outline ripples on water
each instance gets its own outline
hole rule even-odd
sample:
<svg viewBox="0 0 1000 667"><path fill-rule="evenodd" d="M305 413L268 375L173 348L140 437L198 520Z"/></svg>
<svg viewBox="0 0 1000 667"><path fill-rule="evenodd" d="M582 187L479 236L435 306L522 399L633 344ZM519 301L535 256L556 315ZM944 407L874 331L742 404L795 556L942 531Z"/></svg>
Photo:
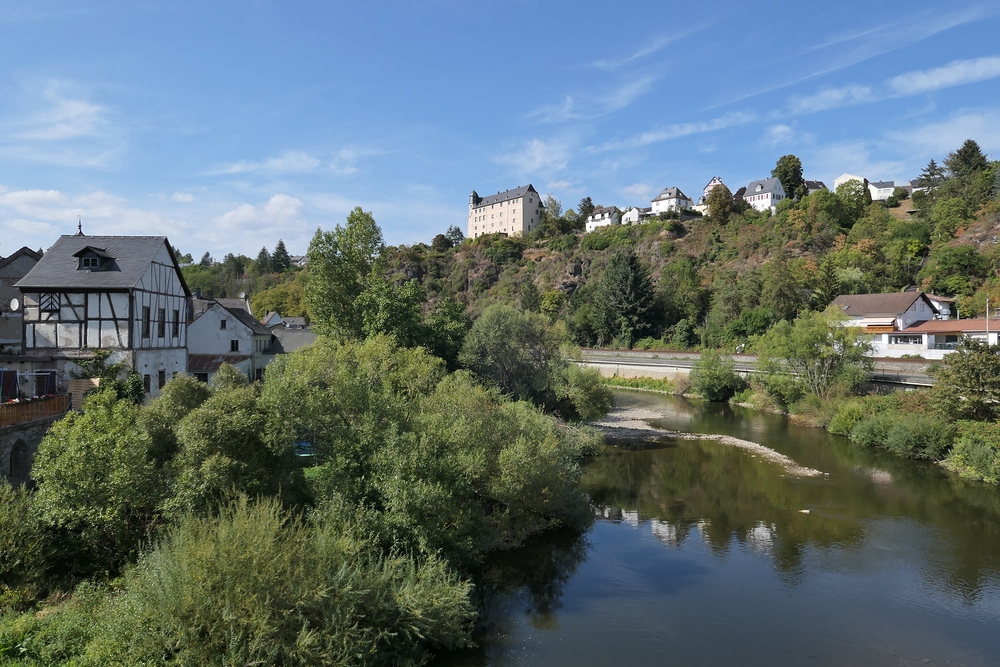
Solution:
<svg viewBox="0 0 1000 667"><path fill-rule="evenodd" d="M680 398L620 391L618 403L657 411L665 417L654 425L669 429L730 435L766 445L802 464L831 474L822 480L785 477L779 467L714 441L679 441L654 448L615 448L586 466L583 482L594 506L594 522L585 534L543 535L521 550L493 558L479 578L484 611L476 650L440 657L439 665L979 665L1000 666L1000 493L997 489L956 479L932 465L899 460L883 453L862 450L822 431L791 425L782 418L714 404L694 405Z"/></svg>

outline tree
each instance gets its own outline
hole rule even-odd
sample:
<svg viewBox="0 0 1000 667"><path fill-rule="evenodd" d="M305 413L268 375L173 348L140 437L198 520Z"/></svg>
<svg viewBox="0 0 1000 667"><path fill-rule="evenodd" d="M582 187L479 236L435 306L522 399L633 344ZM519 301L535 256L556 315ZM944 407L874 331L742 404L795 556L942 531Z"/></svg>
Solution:
<svg viewBox="0 0 1000 667"><path fill-rule="evenodd" d="M543 204L547 215L554 220L560 218L562 215L562 206L560 202L554 198L551 194L546 194Z"/></svg>
<svg viewBox="0 0 1000 667"><path fill-rule="evenodd" d="M318 229L309 247L309 277L305 291L305 301L313 323L320 333L347 338L361 338L364 334L363 314L355 303L363 291L366 283L384 248L382 233L371 214L357 207L348 216L346 226L337 225L333 231L327 232Z"/></svg>
<svg viewBox="0 0 1000 667"><path fill-rule="evenodd" d="M936 163L932 158L925 168L924 168L918 178L921 185L927 189L929 193L933 194L933 191L944 182L946 175L945 170Z"/></svg>
<svg viewBox="0 0 1000 667"><path fill-rule="evenodd" d="M954 237L958 229L964 225L972 217L965 199L957 197L950 197L937 200L933 205L930 216L933 227L933 239L947 241Z"/></svg>
<svg viewBox="0 0 1000 667"><path fill-rule="evenodd" d="M289 269L291 265L291 261L283 240L279 239L272 256L271 261L274 272L281 273Z"/></svg>
<svg viewBox="0 0 1000 667"><path fill-rule="evenodd" d="M1000 345L994 345L964 337L957 349L946 357L936 376L934 395L942 413L956 419L995 420L1000 414Z"/></svg>
<svg viewBox="0 0 1000 667"><path fill-rule="evenodd" d="M273 272L272 260L271 256L266 247L262 247L255 261L258 275L265 275Z"/></svg>
<svg viewBox="0 0 1000 667"><path fill-rule="evenodd" d="M868 206L872 203L871 194L867 185L867 180L863 181L852 179L841 184L836 191L836 195L841 199L844 208L846 227L851 227L864 213Z"/></svg>
<svg viewBox="0 0 1000 667"><path fill-rule="evenodd" d="M987 169L988 165L987 159L977 142L968 138L959 149L949 154L945 161L945 166L951 178L963 178L977 172Z"/></svg>
<svg viewBox="0 0 1000 667"><path fill-rule="evenodd" d="M452 298L448 297L442 299L427 317L425 323L423 345L436 356L445 361L449 371L454 371L458 366L458 357L467 332L471 326L471 322L464 312L464 307Z"/></svg>
<svg viewBox="0 0 1000 667"><path fill-rule="evenodd" d="M528 278L522 285L520 294L519 305L523 311L536 313L540 311L541 301L541 297L539 292L532 279Z"/></svg>
<svg viewBox="0 0 1000 667"><path fill-rule="evenodd" d="M588 196L581 199L578 206L577 219L576 221L578 228L584 228L587 220L596 207L592 201L591 197Z"/></svg>
<svg viewBox="0 0 1000 667"><path fill-rule="evenodd" d="M426 292L417 280L411 280L398 286L390 283L380 271L376 268L369 276L364 289L356 301L357 310L361 313L364 337L368 338L379 335L388 336L401 346L408 347L416 345L423 339L422 322L422 307L426 300Z"/></svg>
<svg viewBox="0 0 1000 667"><path fill-rule="evenodd" d="M210 253L206 251L201 258L198 264L203 267L209 267L213 264L212 258Z"/></svg>
<svg viewBox="0 0 1000 667"><path fill-rule="evenodd" d="M433 237L431 247L438 252L443 252L453 247L453 243L449 237L444 234L438 234Z"/></svg>
<svg viewBox="0 0 1000 667"><path fill-rule="evenodd" d="M691 386L693 391L707 400L712 401L727 401L746 386L745 379L736 373L732 357L724 357L714 350L706 349L701 354L699 359L693 366L690 374Z"/></svg>
<svg viewBox="0 0 1000 667"><path fill-rule="evenodd" d="M653 303L653 292L647 269L641 263L635 252L630 249L621 249L613 254L609 260L595 295L596 318L595 329L601 345L615 340L621 345L630 347L633 340L642 336L648 328L649 311Z"/></svg>
<svg viewBox="0 0 1000 667"><path fill-rule="evenodd" d="M453 247L456 247L464 241L465 237L461 229L454 225L450 225L444 234L451 242Z"/></svg>
<svg viewBox="0 0 1000 667"><path fill-rule="evenodd" d="M783 320L770 329L758 342L755 347L758 357L757 367L766 387L773 379L801 385L807 391L820 396L826 396L835 384L842 383L854 386L865 380L872 363L867 354L871 348L868 338L858 327L844 326L847 318L836 306L822 312L812 311L801 314L793 323Z"/></svg>
<svg viewBox="0 0 1000 667"><path fill-rule="evenodd" d="M788 197L798 199L806 196L808 192L803 177L803 167L800 159L794 155L791 154L780 157L771 173L771 177L778 177Z"/></svg>
<svg viewBox="0 0 1000 667"><path fill-rule="evenodd" d="M712 188L706 200L708 207L709 214L713 221L721 225L727 225L733 210L733 199L731 191L723 183Z"/></svg>
<svg viewBox="0 0 1000 667"><path fill-rule="evenodd" d="M838 296L842 294L842 285L833 262L828 257L820 265L816 275L815 284L812 295L812 304L815 309L820 310L824 309Z"/></svg>

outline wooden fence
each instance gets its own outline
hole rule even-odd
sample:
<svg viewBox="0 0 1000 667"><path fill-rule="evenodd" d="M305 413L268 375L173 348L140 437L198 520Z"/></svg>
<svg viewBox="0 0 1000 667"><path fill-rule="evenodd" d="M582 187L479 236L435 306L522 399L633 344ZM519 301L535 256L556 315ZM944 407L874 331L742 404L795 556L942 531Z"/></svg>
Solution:
<svg viewBox="0 0 1000 667"><path fill-rule="evenodd" d="M18 403L12 403L0 405L0 427L11 426L46 418L58 416L66 412L70 405L70 396L66 394L43 398L38 398Z"/></svg>

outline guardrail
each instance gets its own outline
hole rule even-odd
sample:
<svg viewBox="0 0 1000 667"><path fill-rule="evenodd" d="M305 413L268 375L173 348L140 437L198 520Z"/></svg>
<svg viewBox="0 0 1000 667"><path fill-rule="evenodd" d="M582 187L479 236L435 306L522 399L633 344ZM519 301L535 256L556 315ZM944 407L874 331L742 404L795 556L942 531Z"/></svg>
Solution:
<svg viewBox="0 0 1000 667"><path fill-rule="evenodd" d="M64 414L69 409L71 397L67 394L29 400L21 402L0 405L0 427L12 426L46 418L54 417Z"/></svg>

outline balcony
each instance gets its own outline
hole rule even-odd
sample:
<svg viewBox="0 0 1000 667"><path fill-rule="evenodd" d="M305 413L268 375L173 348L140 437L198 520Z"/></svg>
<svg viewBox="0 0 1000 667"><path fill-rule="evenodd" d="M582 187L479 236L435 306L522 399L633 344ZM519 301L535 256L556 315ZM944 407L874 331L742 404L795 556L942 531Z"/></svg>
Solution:
<svg viewBox="0 0 1000 667"><path fill-rule="evenodd" d="M0 405L0 428L17 425L37 420L59 416L68 411L70 404L70 398L69 394L64 394L9 403Z"/></svg>

